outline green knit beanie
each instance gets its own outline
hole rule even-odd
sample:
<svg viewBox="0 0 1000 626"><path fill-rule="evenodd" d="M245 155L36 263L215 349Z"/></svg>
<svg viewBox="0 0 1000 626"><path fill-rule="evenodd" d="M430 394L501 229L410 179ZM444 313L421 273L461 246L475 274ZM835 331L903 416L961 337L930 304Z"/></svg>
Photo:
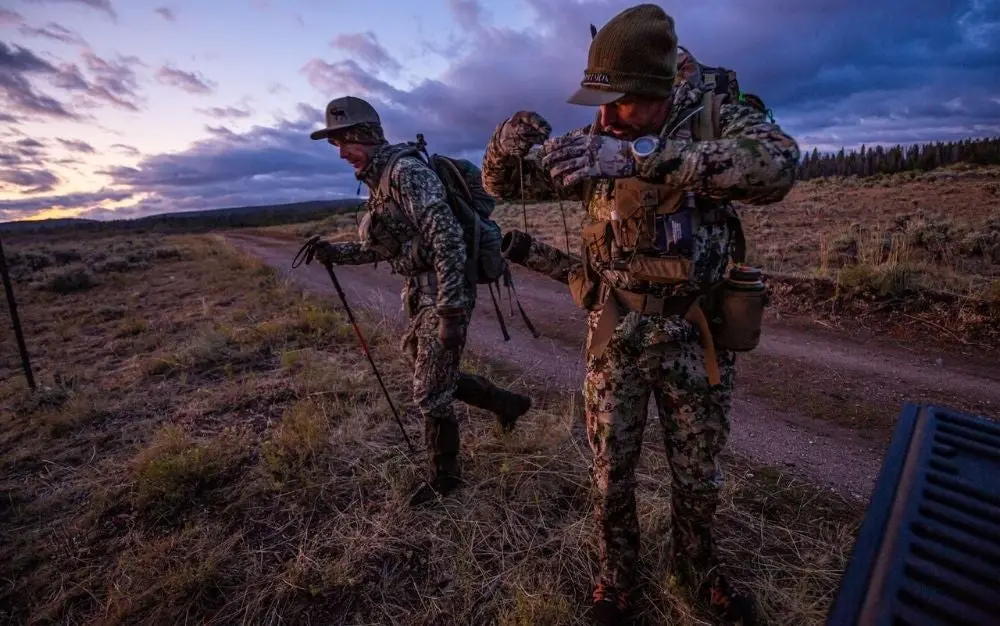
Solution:
<svg viewBox="0 0 1000 626"><path fill-rule="evenodd" d="M570 103L591 106L607 104L627 94L656 98L666 98L670 96L677 67L677 39L673 19L659 6L652 4L641 4L621 11L594 35L589 51L587 68L579 90L568 99Z"/></svg>

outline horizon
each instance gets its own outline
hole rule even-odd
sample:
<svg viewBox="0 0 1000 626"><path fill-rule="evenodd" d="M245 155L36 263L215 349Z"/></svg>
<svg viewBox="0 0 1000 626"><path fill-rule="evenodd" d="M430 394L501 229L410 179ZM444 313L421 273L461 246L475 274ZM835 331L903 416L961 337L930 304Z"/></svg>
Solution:
<svg viewBox="0 0 1000 626"><path fill-rule="evenodd" d="M280 6L268 0L226 0L210 6L184 1L127 6L116 0L18 0L0 11L0 63L9 74L0 81L5 106L0 181L0 221L54 218L123 219L161 213L356 198L358 181L332 147L307 135L323 125L322 109L331 98L348 94L366 98L380 112L389 142L406 141L423 131L431 151L478 161L493 128L518 109L538 110L559 134L589 122L594 110L566 104L584 68L592 23L599 27L632 1L442 0L419 5L388 0L357 10L322 11L319 0L293 0ZM809 7L782 1L731 0L708 7L664 7L675 18L679 39L702 63L735 69L744 90L760 95L805 153L976 139L1000 135L1000 6L980 0L906 3L819 2Z"/></svg>

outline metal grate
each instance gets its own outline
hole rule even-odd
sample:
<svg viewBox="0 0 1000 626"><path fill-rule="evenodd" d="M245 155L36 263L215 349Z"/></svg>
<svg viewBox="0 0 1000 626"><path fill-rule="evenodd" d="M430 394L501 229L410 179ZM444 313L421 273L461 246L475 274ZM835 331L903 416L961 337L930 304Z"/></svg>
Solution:
<svg viewBox="0 0 1000 626"><path fill-rule="evenodd" d="M829 615L827 626L863 625L870 626L1000 625L1000 425L987 419L934 406L905 405L889 447L836 601Z"/></svg>

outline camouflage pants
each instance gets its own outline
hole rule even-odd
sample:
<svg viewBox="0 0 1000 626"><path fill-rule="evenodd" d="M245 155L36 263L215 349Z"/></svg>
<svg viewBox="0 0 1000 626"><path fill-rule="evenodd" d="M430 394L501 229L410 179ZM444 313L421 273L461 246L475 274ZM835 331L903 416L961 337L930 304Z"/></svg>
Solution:
<svg viewBox="0 0 1000 626"><path fill-rule="evenodd" d="M676 317L646 316L631 312L621 318L604 353L588 358L584 395L588 437L593 451L592 479L595 489L594 514L599 533L600 583L626 590L634 586L640 539L635 496L635 470L640 454L650 394L656 402L672 478L673 552L675 571L685 575L687 584L697 584L691 577L708 575L716 562L712 525L723 477L716 458L727 443L735 358L732 352L717 352L722 384L710 389L696 328ZM589 332L593 334L600 311L589 315Z"/></svg>
<svg viewBox="0 0 1000 626"><path fill-rule="evenodd" d="M428 478L433 481L439 475L458 475L459 433L457 418L452 403L459 375L459 366L464 344L448 349L442 344L438 335L439 318L433 305L420 308L411 319L402 341L402 347L413 362L412 397L424 421L425 445L428 455ZM468 323L463 327L463 336L467 333Z"/></svg>

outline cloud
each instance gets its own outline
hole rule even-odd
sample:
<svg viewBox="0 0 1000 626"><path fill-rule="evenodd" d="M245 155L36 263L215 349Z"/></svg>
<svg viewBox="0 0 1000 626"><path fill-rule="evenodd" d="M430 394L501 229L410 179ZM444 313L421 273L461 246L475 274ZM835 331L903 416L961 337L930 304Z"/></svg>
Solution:
<svg viewBox="0 0 1000 626"><path fill-rule="evenodd" d="M134 192L130 191L103 188L95 192L86 192L45 196L12 200L0 200L0 215L4 220L23 219L44 211L52 209L69 209L92 208L103 202L110 201L114 202L128 200L134 196Z"/></svg>
<svg viewBox="0 0 1000 626"><path fill-rule="evenodd" d="M70 63L56 66L26 48L15 45L11 47L0 41L0 94L0 99L7 110L32 119L54 118L58 119L79 120L88 118L76 108L92 108L105 104L132 111L139 110L138 84L133 66L142 64L136 57L121 57L116 61L109 61L98 56L88 49L82 53L85 68L93 76L89 80L78 65ZM72 96L72 103L41 92L38 80L45 80L53 87Z"/></svg>
<svg viewBox="0 0 1000 626"><path fill-rule="evenodd" d="M483 20L483 9L477 0L449 0L449 6L460 26L464 29L470 31L474 31L480 28Z"/></svg>
<svg viewBox="0 0 1000 626"><path fill-rule="evenodd" d="M390 55L387 51L378 41L374 33L370 32L364 33L339 34L329 44L333 48L349 52L355 57L367 64L370 69L376 72L383 70L396 74L401 68L400 63Z"/></svg>
<svg viewBox="0 0 1000 626"><path fill-rule="evenodd" d="M209 81L198 72L189 72L173 68L169 66L165 65L158 70L156 77L161 83L175 87L192 94L203 95L213 93L216 85L213 81Z"/></svg>
<svg viewBox="0 0 1000 626"><path fill-rule="evenodd" d="M737 70L742 88L761 96L787 130L812 145L825 137L825 145L855 146L873 137L890 143L932 139L939 134L948 138L1000 133L1000 3L983 0L940 2L933 0L891 0L876 6L860 0L825 0L804 4L790 0L743 0L727 2L724 8L688 3L671 8L680 42L706 65L722 65ZM449 0L456 21L467 31L462 41L436 52L450 61L447 70L436 79L423 80L405 89L384 81L372 65L363 66L355 60L310 59L300 70L321 94L350 93L368 99L380 112L390 136L405 140L422 131L437 150L480 152L496 124L519 109L540 111L559 133L592 121L594 109L566 104L565 99L576 89L586 64L592 22L599 27L633 2L586 0L569 5L561 0L527 0L539 30L521 31L486 24L482 5L474 0ZM821 34L801 38L805 32Z"/></svg>
<svg viewBox="0 0 1000 626"><path fill-rule="evenodd" d="M17 25L23 23L23 17L18 13L14 11L0 7L0 26Z"/></svg>
<svg viewBox="0 0 1000 626"><path fill-rule="evenodd" d="M45 27L32 27L25 24L19 28L19 32L24 35L29 36L42 37L73 45L86 46L86 41L77 33L58 24L50 21Z"/></svg>
<svg viewBox="0 0 1000 626"><path fill-rule="evenodd" d="M67 109L63 103L50 96L38 92L31 82L28 76L46 76L65 83L66 76L56 68L27 49L16 45L12 48L0 41L0 96L4 100L5 108L27 116L73 119L78 118L76 114Z"/></svg>
<svg viewBox="0 0 1000 626"><path fill-rule="evenodd" d="M61 182L58 176L45 169L27 168L23 169L15 168L0 169L0 188L25 193L41 193L50 191Z"/></svg>
<svg viewBox="0 0 1000 626"><path fill-rule="evenodd" d="M110 214L96 209L104 202L134 200L137 204L127 212L115 213L111 216L138 215L166 212L354 197L358 185L353 172L325 142L311 141L308 136L322 112L308 105L299 104L294 119L282 120L270 126L254 126L241 134L225 128L212 128L209 137L199 141L185 151L143 157L135 166L118 166L94 173L111 181L102 191L86 194L68 194L0 201L0 214L11 220L13 215L24 217L53 208L76 209L98 218L106 218ZM116 149L129 151L129 146L117 145Z"/></svg>
<svg viewBox="0 0 1000 626"><path fill-rule="evenodd" d="M89 7L107 14L113 21L117 21L117 14L112 6L110 0L26 0L35 4L79 4Z"/></svg>
<svg viewBox="0 0 1000 626"><path fill-rule="evenodd" d="M172 22L176 21L176 15L173 9L165 6L154 8L154 12L167 21Z"/></svg>
<svg viewBox="0 0 1000 626"><path fill-rule="evenodd" d="M231 106L223 107L211 107L206 109L200 108L195 110L211 117L220 119L235 118L245 118L250 116L253 112L248 108L242 108Z"/></svg>
<svg viewBox="0 0 1000 626"><path fill-rule="evenodd" d="M128 145L119 143L110 145L112 146L110 147L126 155L131 156L138 156L141 152L133 146Z"/></svg>
<svg viewBox="0 0 1000 626"><path fill-rule="evenodd" d="M85 153L94 153L95 149L87 142L80 140L70 140L58 138L58 141L67 149L74 152Z"/></svg>

